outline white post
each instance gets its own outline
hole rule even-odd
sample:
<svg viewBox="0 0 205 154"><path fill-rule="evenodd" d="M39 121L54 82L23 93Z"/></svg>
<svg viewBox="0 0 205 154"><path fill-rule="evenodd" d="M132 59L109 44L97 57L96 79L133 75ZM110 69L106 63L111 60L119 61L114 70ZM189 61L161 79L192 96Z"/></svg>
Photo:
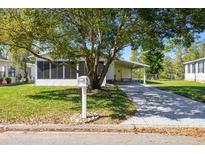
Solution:
<svg viewBox="0 0 205 154"><path fill-rule="evenodd" d="M87 87L82 87L82 117L84 120L87 116L86 114L87 110L86 112L87 105L86 103L87 95Z"/></svg>
<svg viewBox="0 0 205 154"><path fill-rule="evenodd" d="M77 71L77 80L79 76L79 71L78 73L79 69L79 65L78 63L76 67Z"/></svg>
<svg viewBox="0 0 205 154"><path fill-rule="evenodd" d="M144 79L143 83L145 86L146 82L146 71L144 66Z"/></svg>

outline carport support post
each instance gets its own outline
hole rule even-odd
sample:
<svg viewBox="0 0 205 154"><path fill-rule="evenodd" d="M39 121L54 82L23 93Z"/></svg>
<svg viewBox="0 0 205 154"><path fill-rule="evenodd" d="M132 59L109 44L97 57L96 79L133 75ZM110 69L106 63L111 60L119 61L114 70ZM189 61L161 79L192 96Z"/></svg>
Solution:
<svg viewBox="0 0 205 154"><path fill-rule="evenodd" d="M144 66L144 78L143 83L145 86L146 82L146 70Z"/></svg>

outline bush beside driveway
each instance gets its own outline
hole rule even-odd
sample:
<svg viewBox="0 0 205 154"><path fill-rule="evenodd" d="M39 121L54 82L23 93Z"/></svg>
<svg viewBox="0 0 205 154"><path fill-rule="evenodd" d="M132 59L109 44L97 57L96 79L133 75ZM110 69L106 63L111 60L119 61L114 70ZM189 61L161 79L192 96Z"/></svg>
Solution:
<svg viewBox="0 0 205 154"><path fill-rule="evenodd" d="M22 85L8 86L0 87L0 123L3 124L21 123L28 124L45 124L49 123L54 124L70 124L70 116L77 113L81 112L81 90L77 87L38 87L31 84ZM88 112L95 112L101 115L100 119L93 123L100 124L117 124L131 116L136 110L133 104L128 98L126 94L114 86L115 87L109 87L103 88L101 92L97 94L89 93L88 100Z"/></svg>

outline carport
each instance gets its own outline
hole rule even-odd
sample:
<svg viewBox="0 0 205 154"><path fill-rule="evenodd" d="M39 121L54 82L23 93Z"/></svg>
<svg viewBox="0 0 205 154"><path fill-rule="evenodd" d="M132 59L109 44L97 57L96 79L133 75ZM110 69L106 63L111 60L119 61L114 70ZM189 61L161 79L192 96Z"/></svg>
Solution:
<svg viewBox="0 0 205 154"><path fill-rule="evenodd" d="M130 81L134 79L133 76L133 70L136 69L143 68L143 84L146 84L146 68L150 66L142 63L136 62L135 62L124 60L116 60L114 63L114 77L115 81Z"/></svg>

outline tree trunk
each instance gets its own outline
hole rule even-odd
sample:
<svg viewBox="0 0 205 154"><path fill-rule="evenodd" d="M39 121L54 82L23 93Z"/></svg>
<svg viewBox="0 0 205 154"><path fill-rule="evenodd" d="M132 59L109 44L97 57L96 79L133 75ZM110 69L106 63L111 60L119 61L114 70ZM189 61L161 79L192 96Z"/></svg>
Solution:
<svg viewBox="0 0 205 154"><path fill-rule="evenodd" d="M28 83L29 82L28 77L27 66L25 62L24 67L24 75L25 83Z"/></svg>
<svg viewBox="0 0 205 154"><path fill-rule="evenodd" d="M111 59L109 59L107 63L104 66L101 72L99 73L97 72L98 70L95 65L99 65L97 64L99 63L95 63L94 65L90 65L92 62L86 60L87 66L89 71L88 72L88 76L90 80L90 88L93 89L101 89L101 86L108 71L109 67L113 60Z"/></svg>

